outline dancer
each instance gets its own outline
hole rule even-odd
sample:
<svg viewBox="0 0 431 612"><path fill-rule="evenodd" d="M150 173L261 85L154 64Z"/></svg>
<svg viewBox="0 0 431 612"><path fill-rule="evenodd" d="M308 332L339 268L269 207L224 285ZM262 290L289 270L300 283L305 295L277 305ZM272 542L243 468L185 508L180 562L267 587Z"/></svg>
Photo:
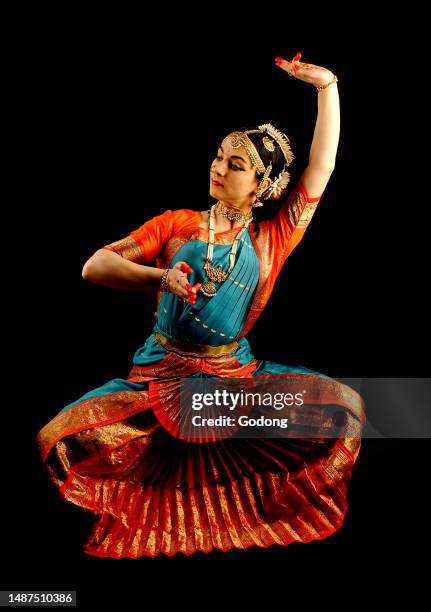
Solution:
<svg viewBox="0 0 431 612"><path fill-rule="evenodd" d="M352 467L359 453L364 413L362 401L356 392L328 376L308 369L256 358L246 337L266 306L284 262L302 238L335 167L339 133L339 106L337 76L326 68L300 62L300 53L290 61L276 57L276 64L294 78L317 88L318 113L308 164L297 183L289 190L289 167L293 158L288 136L269 123L228 133L221 143L210 169L210 194L216 201L207 212L192 209L166 210L120 240L99 249L84 265L83 278L109 287L157 292L156 323L145 344L136 351L128 379L115 378L64 407L38 434L39 449L52 479L65 499L94 513L98 518L83 551L91 555L115 558L183 554L288 544L326 538L341 527L347 508L347 496ZM220 380L228 378L260 380L267 378L274 382L299 378L319 391L313 401L343 407L347 417L336 438L234 438L190 440L181 435L179 401L181 381L187 378ZM279 206L271 221L253 222L253 209L279 199ZM284 321L274 321L275 340Z"/></svg>

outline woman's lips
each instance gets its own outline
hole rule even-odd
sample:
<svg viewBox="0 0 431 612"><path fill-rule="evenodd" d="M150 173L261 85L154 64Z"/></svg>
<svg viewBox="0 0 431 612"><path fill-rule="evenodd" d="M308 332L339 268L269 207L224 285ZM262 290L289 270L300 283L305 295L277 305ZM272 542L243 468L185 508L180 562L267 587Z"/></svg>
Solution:
<svg viewBox="0 0 431 612"><path fill-rule="evenodd" d="M219 187L223 187L223 185L217 181L213 179L212 182L213 185Z"/></svg>

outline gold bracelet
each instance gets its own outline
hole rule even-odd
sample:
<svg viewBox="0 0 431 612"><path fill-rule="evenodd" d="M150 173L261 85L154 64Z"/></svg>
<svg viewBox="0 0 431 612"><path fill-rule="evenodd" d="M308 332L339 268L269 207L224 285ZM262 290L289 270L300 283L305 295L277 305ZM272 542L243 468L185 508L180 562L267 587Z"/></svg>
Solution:
<svg viewBox="0 0 431 612"><path fill-rule="evenodd" d="M330 85L336 82L338 82L338 79L336 75L334 74L332 81L328 82L327 84L323 85L316 86L316 88L319 92L320 91L326 88Z"/></svg>
<svg viewBox="0 0 431 612"><path fill-rule="evenodd" d="M161 277L161 285L160 290L163 292L170 292L167 282L167 277L169 272L169 268L167 268L163 273Z"/></svg>

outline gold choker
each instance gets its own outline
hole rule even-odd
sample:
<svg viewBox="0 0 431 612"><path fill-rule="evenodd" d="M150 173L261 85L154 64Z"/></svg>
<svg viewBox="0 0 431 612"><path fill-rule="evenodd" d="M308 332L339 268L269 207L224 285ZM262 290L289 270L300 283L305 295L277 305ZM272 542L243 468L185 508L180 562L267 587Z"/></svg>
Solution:
<svg viewBox="0 0 431 612"><path fill-rule="evenodd" d="M226 218L231 221L244 221L244 223L253 218L252 210L246 213L244 213L239 209L227 207L226 205L219 201L215 206L215 211L219 213Z"/></svg>

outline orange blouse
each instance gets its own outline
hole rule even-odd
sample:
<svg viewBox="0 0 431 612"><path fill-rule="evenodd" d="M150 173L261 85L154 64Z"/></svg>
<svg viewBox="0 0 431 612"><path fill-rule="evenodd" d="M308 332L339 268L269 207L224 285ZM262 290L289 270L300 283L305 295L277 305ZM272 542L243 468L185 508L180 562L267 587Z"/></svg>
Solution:
<svg viewBox="0 0 431 612"><path fill-rule="evenodd" d="M270 296L276 279L286 259L302 239L320 200L321 196L313 198L309 197L303 184L300 179L288 195L283 198L280 206L272 219L258 223L250 222L249 233L260 262L259 280L252 304L240 336L245 335L251 329L263 310ZM201 222L201 212L189 209L168 210L154 217L122 239L102 247L115 252L133 262L146 265L155 262L158 268L168 267L176 252L185 242L202 236L206 231L199 227ZM157 296L159 304L161 294Z"/></svg>

